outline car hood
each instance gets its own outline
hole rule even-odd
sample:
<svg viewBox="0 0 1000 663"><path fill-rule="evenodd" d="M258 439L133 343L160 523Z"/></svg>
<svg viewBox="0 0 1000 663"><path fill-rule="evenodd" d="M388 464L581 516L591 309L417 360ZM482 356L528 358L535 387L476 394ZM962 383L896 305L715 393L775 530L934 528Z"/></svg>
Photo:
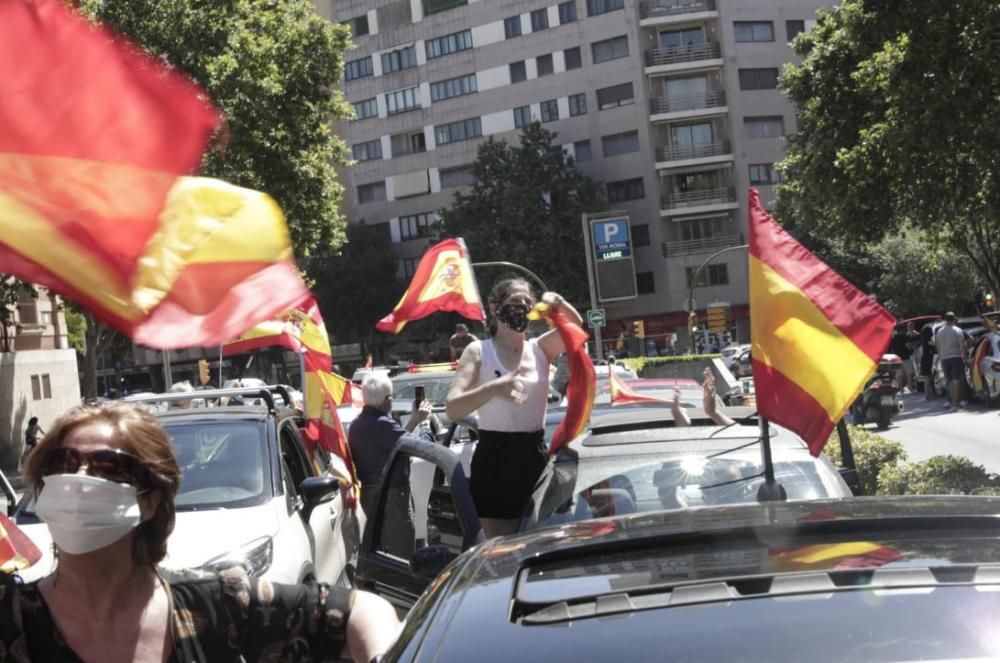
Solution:
<svg viewBox="0 0 1000 663"><path fill-rule="evenodd" d="M198 567L260 537L272 537L277 533L278 523L271 501L259 506L236 509L217 509L201 511L184 511L177 514L175 528L168 541L167 556L161 564L166 567L176 569Z"/></svg>

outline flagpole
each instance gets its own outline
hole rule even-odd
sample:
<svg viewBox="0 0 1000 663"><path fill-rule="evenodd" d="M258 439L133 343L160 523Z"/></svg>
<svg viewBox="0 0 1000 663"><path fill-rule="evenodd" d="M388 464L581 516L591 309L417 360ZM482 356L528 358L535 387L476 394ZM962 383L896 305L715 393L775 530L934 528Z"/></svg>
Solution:
<svg viewBox="0 0 1000 663"><path fill-rule="evenodd" d="M224 345L220 343L219 366L219 389L223 388L223 365Z"/></svg>
<svg viewBox="0 0 1000 663"><path fill-rule="evenodd" d="M787 495L783 487L775 481L774 469L770 444L768 420L760 417L760 435L762 462L764 469L764 482L758 490L757 498L758 502L787 501Z"/></svg>
<svg viewBox="0 0 1000 663"><path fill-rule="evenodd" d="M748 249L750 244L743 244L734 246L727 247L713 254L703 261L689 281L687 306L689 314L688 322L689 340L689 346L691 354L695 354L694 328L696 320L691 318L695 313L696 306L693 301L693 290L699 278L702 271L712 260L721 255L730 251Z"/></svg>

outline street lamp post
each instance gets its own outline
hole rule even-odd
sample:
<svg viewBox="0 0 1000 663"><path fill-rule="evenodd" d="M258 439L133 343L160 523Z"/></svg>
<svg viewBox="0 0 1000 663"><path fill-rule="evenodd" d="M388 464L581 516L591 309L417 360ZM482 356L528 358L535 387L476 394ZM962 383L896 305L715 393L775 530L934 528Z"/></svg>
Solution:
<svg viewBox="0 0 1000 663"><path fill-rule="evenodd" d="M695 315L695 308L693 300L693 290L703 269L715 258L730 251L746 249L750 247L747 243L735 246L727 247L709 256L698 268L692 277L689 284L687 305L689 314L688 318L689 346L691 353L695 353L694 337Z"/></svg>
<svg viewBox="0 0 1000 663"><path fill-rule="evenodd" d="M533 272L522 266L514 263L501 261L493 261L491 262L479 262L470 264L473 268L478 267L504 267L519 270L530 276L541 288L543 292L547 292L549 289L542 279Z"/></svg>

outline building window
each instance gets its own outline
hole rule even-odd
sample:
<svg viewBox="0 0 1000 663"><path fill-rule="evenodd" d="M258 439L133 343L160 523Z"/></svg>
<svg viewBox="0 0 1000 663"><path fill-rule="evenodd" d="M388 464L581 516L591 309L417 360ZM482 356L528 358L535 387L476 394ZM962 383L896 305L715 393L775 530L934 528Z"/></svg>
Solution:
<svg viewBox="0 0 1000 663"><path fill-rule="evenodd" d="M371 76L373 75L373 68L371 56L367 56L363 58L345 63L345 72L344 76L346 81L354 80L360 78Z"/></svg>
<svg viewBox="0 0 1000 663"><path fill-rule="evenodd" d="M633 131L625 132L602 137L602 144L604 157L612 157L639 151L639 143L638 132L634 130Z"/></svg>
<svg viewBox="0 0 1000 663"><path fill-rule="evenodd" d="M390 137L392 156L397 157L405 156L411 154L426 152L426 139L423 130L395 134Z"/></svg>
<svg viewBox="0 0 1000 663"><path fill-rule="evenodd" d="M734 21L735 42L774 42L773 23L770 21Z"/></svg>
<svg viewBox="0 0 1000 663"><path fill-rule="evenodd" d="M445 169L439 171L441 185L442 189L451 188L461 186L467 186L475 184L474 170L472 165L464 165L456 167Z"/></svg>
<svg viewBox="0 0 1000 663"><path fill-rule="evenodd" d="M471 29L428 40L425 45L427 59L432 59L473 48L473 42Z"/></svg>
<svg viewBox="0 0 1000 663"><path fill-rule="evenodd" d="M627 36L623 35L621 36L592 43L592 53L593 63L596 64L620 58L627 57L629 53Z"/></svg>
<svg viewBox="0 0 1000 663"><path fill-rule="evenodd" d="M553 54L547 54L536 57L536 64L537 76L541 77L553 74L554 72Z"/></svg>
<svg viewBox="0 0 1000 663"><path fill-rule="evenodd" d="M587 114L587 105L585 92L569 96L568 100L569 104L569 115L572 117Z"/></svg>
<svg viewBox="0 0 1000 663"><path fill-rule="evenodd" d="M739 69L738 71L740 90L758 90L777 89L778 75L778 68L756 68L754 69Z"/></svg>
<svg viewBox="0 0 1000 663"><path fill-rule="evenodd" d="M429 212L399 217L400 235L401 239L406 240L431 236L433 234L432 227L436 219Z"/></svg>
<svg viewBox="0 0 1000 663"><path fill-rule="evenodd" d="M412 45L407 47L382 54L382 68L383 74L386 74L418 66L415 49Z"/></svg>
<svg viewBox="0 0 1000 663"><path fill-rule="evenodd" d="M378 111L377 100L374 98L365 100L354 103L355 120L360 120L378 116Z"/></svg>
<svg viewBox="0 0 1000 663"><path fill-rule="evenodd" d="M624 0L587 0L588 16L593 16L624 8Z"/></svg>
<svg viewBox="0 0 1000 663"><path fill-rule="evenodd" d="M525 61L519 61L517 62L513 62L509 64L509 68L511 83L516 83L525 81L527 78Z"/></svg>
<svg viewBox="0 0 1000 663"><path fill-rule="evenodd" d="M699 219L684 221L678 223L681 241L694 241L710 239L721 236L725 234L728 221L727 217L711 217L709 218Z"/></svg>
<svg viewBox="0 0 1000 663"><path fill-rule="evenodd" d="M713 264L703 268L699 277L697 283L692 284L693 277L698 268L694 267L690 267L686 268L687 283L689 288L694 287L721 286L729 284L728 271L728 266L725 264Z"/></svg>
<svg viewBox="0 0 1000 663"><path fill-rule="evenodd" d="M357 198L360 203L377 202L386 200L385 180L357 186Z"/></svg>
<svg viewBox="0 0 1000 663"><path fill-rule="evenodd" d="M42 398L40 375L31 375L30 377L32 393L32 400L41 400Z"/></svg>
<svg viewBox="0 0 1000 663"><path fill-rule="evenodd" d="M582 67L582 60L581 49L577 47L564 50L565 69L568 71L580 68Z"/></svg>
<svg viewBox="0 0 1000 663"><path fill-rule="evenodd" d="M450 98L471 94L477 92L477 81L476 74L470 74L468 75L437 82L430 85L431 100L435 102Z"/></svg>
<svg viewBox="0 0 1000 663"><path fill-rule="evenodd" d="M381 140L378 139L352 145L352 150L354 159L359 162L382 158Z"/></svg>
<svg viewBox="0 0 1000 663"><path fill-rule="evenodd" d="M631 230L632 244L636 247L644 247L650 245L649 224L638 224L636 225L632 225Z"/></svg>
<svg viewBox="0 0 1000 663"><path fill-rule="evenodd" d="M412 23L412 16L410 0L400 0L376 9L377 20L377 24L382 32L387 32L393 29Z"/></svg>
<svg viewBox="0 0 1000 663"><path fill-rule="evenodd" d="M540 103L541 122L545 123L560 120L557 100L548 100Z"/></svg>
<svg viewBox="0 0 1000 663"><path fill-rule="evenodd" d="M630 105L634 103L633 84L631 82L597 90L598 106L600 110L604 110L616 107Z"/></svg>
<svg viewBox="0 0 1000 663"><path fill-rule="evenodd" d="M367 13L343 22L343 24L350 28L352 37L364 36L369 34L369 26Z"/></svg>
<svg viewBox="0 0 1000 663"><path fill-rule="evenodd" d="M513 109L515 128L522 128L531 123L531 119L530 106L522 106Z"/></svg>
<svg viewBox="0 0 1000 663"><path fill-rule="evenodd" d="M781 182L781 172L774 168L773 163L765 163L761 164L749 164L749 178L751 184L766 185L776 184Z"/></svg>
<svg viewBox="0 0 1000 663"><path fill-rule="evenodd" d="M482 136L481 122L481 118L477 117L446 124L435 126L435 139L437 145L443 145L451 143L458 142L477 137Z"/></svg>
<svg viewBox="0 0 1000 663"><path fill-rule="evenodd" d="M538 32L549 28L547 7L542 9L535 10L530 13L530 20L532 32Z"/></svg>
<svg viewBox="0 0 1000 663"><path fill-rule="evenodd" d="M391 115L421 107L419 86L414 86L409 88L386 93L385 98L388 114Z"/></svg>
<svg viewBox="0 0 1000 663"><path fill-rule="evenodd" d="M467 0L422 0L423 13L426 16L445 11L458 7L467 5Z"/></svg>
<svg viewBox="0 0 1000 663"><path fill-rule="evenodd" d="M403 277L407 279L411 278L415 272L418 262L417 258L403 258L401 262L402 263Z"/></svg>
<svg viewBox="0 0 1000 663"><path fill-rule="evenodd" d="M644 185L643 178L633 178L635 179L624 180L607 183L607 195L608 201L614 203L640 199L644 198Z"/></svg>
<svg viewBox="0 0 1000 663"><path fill-rule="evenodd" d="M745 134L747 138L756 138L779 137L784 135L783 117L779 116L764 116L762 117L744 117Z"/></svg>
<svg viewBox="0 0 1000 663"><path fill-rule="evenodd" d="M574 149L575 161L579 163L592 161L592 156L591 145L589 140L581 140L573 143Z"/></svg>
<svg viewBox="0 0 1000 663"><path fill-rule="evenodd" d="M805 31L806 29L804 20L786 20L786 27L787 39L790 43L799 34Z"/></svg>
<svg viewBox="0 0 1000 663"><path fill-rule="evenodd" d="M654 272L636 272L636 276L637 294L651 294L655 292L655 287Z"/></svg>
<svg viewBox="0 0 1000 663"><path fill-rule="evenodd" d="M522 35L520 15L511 17L504 19L505 37L508 40Z"/></svg>
<svg viewBox="0 0 1000 663"><path fill-rule="evenodd" d="M570 0L566 2L563 2L558 5L559 21L561 25L577 21L577 13L575 0Z"/></svg>

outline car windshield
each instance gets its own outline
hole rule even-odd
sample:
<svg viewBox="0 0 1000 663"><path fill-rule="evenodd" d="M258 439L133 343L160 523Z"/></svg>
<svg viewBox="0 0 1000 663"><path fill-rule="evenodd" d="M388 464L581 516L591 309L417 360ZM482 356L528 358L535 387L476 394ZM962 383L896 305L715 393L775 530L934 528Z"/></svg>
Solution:
<svg viewBox="0 0 1000 663"><path fill-rule="evenodd" d="M630 453L627 448L618 453L584 457L564 452L551 466L549 476L536 492L538 510L532 516L532 527L542 527L599 517L703 506L749 503L756 501L763 474L759 447L755 445L721 454L690 452L672 449L673 443L665 442L654 453ZM776 479L786 491L789 500L817 499L843 496L839 481L829 466L811 457L805 449L783 448L773 450ZM655 445L641 444L643 450Z"/></svg>
<svg viewBox="0 0 1000 663"><path fill-rule="evenodd" d="M173 441L182 476L180 488L175 501L179 511L212 508L229 508L249 506L266 500L270 493L269 469L263 425L252 422L216 422L167 424L166 428Z"/></svg>
<svg viewBox="0 0 1000 663"><path fill-rule="evenodd" d="M424 386L426 398L434 404L443 406L446 402L449 390L455 374L450 374L443 376L421 376L398 378L393 381L393 399L398 400L413 400L415 389L418 385Z"/></svg>

